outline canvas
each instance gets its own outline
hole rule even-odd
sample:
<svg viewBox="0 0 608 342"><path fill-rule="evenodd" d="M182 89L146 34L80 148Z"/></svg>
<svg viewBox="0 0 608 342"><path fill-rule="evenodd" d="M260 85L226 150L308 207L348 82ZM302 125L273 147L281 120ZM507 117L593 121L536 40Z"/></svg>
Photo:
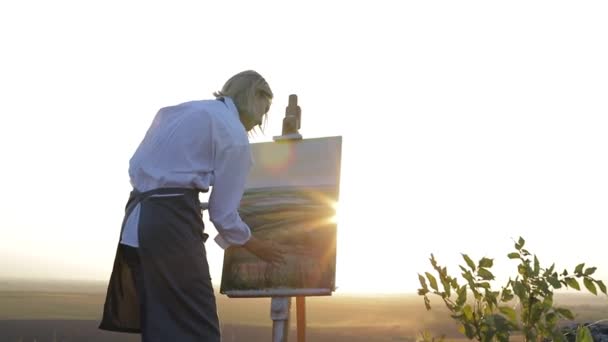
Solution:
<svg viewBox="0 0 608 342"><path fill-rule="evenodd" d="M337 224L334 217L339 194L341 151L341 137L322 138L251 144L254 163L239 210L241 216L257 238L271 240L286 247L288 251L283 265L273 266L259 259L241 247L229 248L225 253L220 292L232 297L249 297L311 295L329 295L335 288L335 273Z"/></svg>

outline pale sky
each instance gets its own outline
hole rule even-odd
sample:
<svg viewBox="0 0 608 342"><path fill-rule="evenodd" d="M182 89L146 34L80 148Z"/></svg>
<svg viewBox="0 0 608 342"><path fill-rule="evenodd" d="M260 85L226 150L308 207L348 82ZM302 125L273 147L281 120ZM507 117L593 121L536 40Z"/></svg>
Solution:
<svg viewBox="0 0 608 342"><path fill-rule="evenodd" d="M0 143L2 190L0 201L0 277L109 279L125 203L130 190L127 163L159 107L197 99L206 99L236 72L253 68L265 76L276 94L265 135L258 135L252 142L268 141L278 134L289 94L298 93L303 116L301 133L304 137L343 136L343 150L337 273L338 292L414 292L418 286L417 273L432 269L427 259L431 252L456 272L461 252L494 258L499 277L514 273L514 264L505 258L516 238L522 234L545 267L555 261L559 270L584 262L599 268L597 278L608 280L607 228L608 224L608 43L608 5L602 1L300 1L164 1L7 1L0 3ZM219 284L223 252L211 240L207 245L213 281ZM208 223L207 231L215 237L215 229Z"/></svg>

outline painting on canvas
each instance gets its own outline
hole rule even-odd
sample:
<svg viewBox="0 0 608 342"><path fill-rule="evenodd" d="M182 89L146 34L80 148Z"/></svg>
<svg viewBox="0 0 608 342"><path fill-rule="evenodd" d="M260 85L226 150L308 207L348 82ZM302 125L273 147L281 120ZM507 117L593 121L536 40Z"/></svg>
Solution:
<svg viewBox="0 0 608 342"><path fill-rule="evenodd" d="M254 236L283 245L287 250L283 264L274 266L259 259L241 247L228 248L225 253L220 293L233 297L289 296L294 295L330 295L335 288L335 273L337 224L334 216L339 194L341 151L341 137L322 138L251 144L254 162L239 210L241 217L250 227Z"/></svg>

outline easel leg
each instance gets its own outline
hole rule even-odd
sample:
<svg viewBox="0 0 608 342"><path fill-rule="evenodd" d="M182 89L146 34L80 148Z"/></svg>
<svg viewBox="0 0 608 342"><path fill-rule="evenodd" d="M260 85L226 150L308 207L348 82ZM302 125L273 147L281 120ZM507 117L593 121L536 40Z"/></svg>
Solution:
<svg viewBox="0 0 608 342"><path fill-rule="evenodd" d="M273 325L272 342L288 342L289 322L289 317L291 301L291 297L272 297L271 302L271 318L273 321Z"/></svg>
<svg viewBox="0 0 608 342"><path fill-rule="evenodd" d="M297 323L297 342L305 342L306 338L306 317L305 296L296 297L296 301Z"/></svg>

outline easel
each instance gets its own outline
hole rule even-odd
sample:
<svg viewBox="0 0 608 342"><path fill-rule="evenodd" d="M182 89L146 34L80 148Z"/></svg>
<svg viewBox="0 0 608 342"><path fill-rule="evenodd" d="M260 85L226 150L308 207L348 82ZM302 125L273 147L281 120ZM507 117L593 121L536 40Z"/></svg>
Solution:
<svg viewBox="0 0 608 342"><path fill-rule="evenodd" d="M291 297L271 297L271 318L273 321L272 342L287 342L288 340ZM297 334L297 342L305 342L306 338L306 323L305 296L297 296L296 299Z"/></svg>
<svg viewBox="0 0 608 342"><path fill-rule="evenodd" d="M306 293L296 292L290 290L274 292L275 296L271 296L271 305L270 316L273 322L272 333L272 342L288 342L291 302L292 297L296 298L297 342L305 342L306 338L306 312L305 305L306 295L327 295L331 293L331 290L320 289L310 291ZM282 128L282 135L273 137L274 141L279 143L297 140L301 140L302 136L298 131L301 124L301 110L297 103L297 94L290 95ZM204 210L208 209L208 203L201 203L201 209Z"/></svg>
<svg viewBox="0 0 608 342"><path fill-rule="evenodd" d="M273 321L272 342L288 342L289 325L291 302L291 297L272 297L270 315ZM297 95L293 94L289 96L289 100L282 126L282 135L273 137L274 142L297 140L302 139L302 136L298 131L301 125L301 109L297 103ZM305 296L296 296L296 311L297 333L297 342L305 342L306 336L306 323Z"/></svg>

